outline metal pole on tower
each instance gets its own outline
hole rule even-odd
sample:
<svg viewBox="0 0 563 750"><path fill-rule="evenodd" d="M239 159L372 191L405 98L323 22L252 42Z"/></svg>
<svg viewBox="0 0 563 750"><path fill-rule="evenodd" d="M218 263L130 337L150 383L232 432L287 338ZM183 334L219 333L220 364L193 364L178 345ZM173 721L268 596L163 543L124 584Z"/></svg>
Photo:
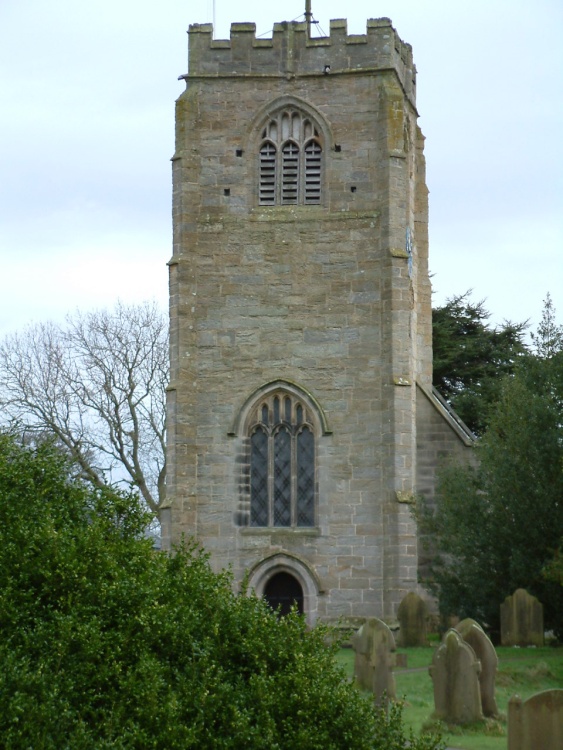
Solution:
<svg viewBox="0 0 563 750"><path fill-rule="evenodd" d="M305 5L305 14L307 34L307 38L311 38L311 20L312 16L311 5L311 0L306 0Z"/></svg>

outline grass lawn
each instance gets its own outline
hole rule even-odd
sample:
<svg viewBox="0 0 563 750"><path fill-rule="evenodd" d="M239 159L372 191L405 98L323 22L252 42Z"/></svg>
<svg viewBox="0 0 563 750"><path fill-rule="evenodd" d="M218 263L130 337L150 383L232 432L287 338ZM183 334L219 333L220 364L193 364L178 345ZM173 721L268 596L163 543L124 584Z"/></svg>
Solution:
<svg viewBox="0 0 563 750"><path fill-rule="evenodd" d="M468 750L506 750L507 742L506 716L509 698L516 694L525 699L540 691L553 688L563 688L563 648L510 648L498 647L497 651L499 662L496 683L496 699L500 714L499 720L489 720L483 725L451 731L441 726L444 740L448 746ZM395 672L397 696L405 699L403 717L407 725L411 726L417 734L423 726L429 730L434 706L432 682L428 672L428 667L432 661L433 647L427 648L398 649L398 653L406 653L408 661L407 669L399 669ZM338 659L348 675L353 676L354 653L352 649L340 649Z"/></svg>

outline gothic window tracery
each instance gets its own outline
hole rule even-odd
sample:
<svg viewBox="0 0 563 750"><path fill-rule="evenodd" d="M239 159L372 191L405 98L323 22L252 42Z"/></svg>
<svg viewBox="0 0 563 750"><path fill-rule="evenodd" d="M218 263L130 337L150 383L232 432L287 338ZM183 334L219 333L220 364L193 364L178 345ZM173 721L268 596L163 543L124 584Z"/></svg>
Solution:
<svg viewBox="0 0 563 750"><path fill-rule="evenodd" d="M249 424L250 526L259 527L312 527L315 522L315 435L312 417L308 407L292 394L277 392L261 399L252 412Z"/></svg>
<svg viewBox="0 0 563 750"><path fill-rule="evenodd" d="M262 131L259 152L259 205L321 204L322 187L322 148L319 130L310 118L295 108L284 108L271 118Z"/></svg>

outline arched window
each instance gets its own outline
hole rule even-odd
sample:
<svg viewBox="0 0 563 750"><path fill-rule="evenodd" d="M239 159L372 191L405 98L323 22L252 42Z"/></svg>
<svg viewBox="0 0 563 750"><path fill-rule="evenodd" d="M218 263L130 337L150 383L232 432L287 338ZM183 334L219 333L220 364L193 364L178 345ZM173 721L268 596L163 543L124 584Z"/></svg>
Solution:
<svg viewBox="0 0 563 750"><path fill-rule="evenodd" d="M267 123L262 132L259 153L259 205L317 204L321 203L322 185L322 147L319 131L310 118L293 108L288 108L280 111Z"/></svg>
<svg viewBox="0 0 563 750"><path fill-rule="evenodd" d="M276 392L262 398L252 411L249 422L250 527L312 527L315 522L315 437L312 417L307 406L292 394Z"/></svg>

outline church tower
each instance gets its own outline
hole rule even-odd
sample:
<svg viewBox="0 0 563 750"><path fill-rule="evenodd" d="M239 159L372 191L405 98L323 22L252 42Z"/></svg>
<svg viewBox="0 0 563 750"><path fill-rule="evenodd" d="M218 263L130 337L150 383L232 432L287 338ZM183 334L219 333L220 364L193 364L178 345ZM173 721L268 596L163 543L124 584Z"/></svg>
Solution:
<svg viewBox="0 0 563 750"><path fill-rule="evenodd" d="M173 158L174 252L170 262L171 380L168 395L168 503L162 514L163 544L166 548L192 535L206 548L216 569L231 566L238 585L247 574L249 586L275 603L296 601L310 621L375 616L393 620L402 597L417 586L417 532L409 507L417 487L417 405L431 400L431 304L428 272L427 199L422 135L417 125L416 76L411 47L401 41L388 18L368 20L365 35L348 35L346 20L331 20L329 38L309 38L306 23L276 23L271 39L256 39L254 23L233 23L229 40L214 40L212 25L192 25L189 30L189 69L176 111L176 151Z"/></svg>

